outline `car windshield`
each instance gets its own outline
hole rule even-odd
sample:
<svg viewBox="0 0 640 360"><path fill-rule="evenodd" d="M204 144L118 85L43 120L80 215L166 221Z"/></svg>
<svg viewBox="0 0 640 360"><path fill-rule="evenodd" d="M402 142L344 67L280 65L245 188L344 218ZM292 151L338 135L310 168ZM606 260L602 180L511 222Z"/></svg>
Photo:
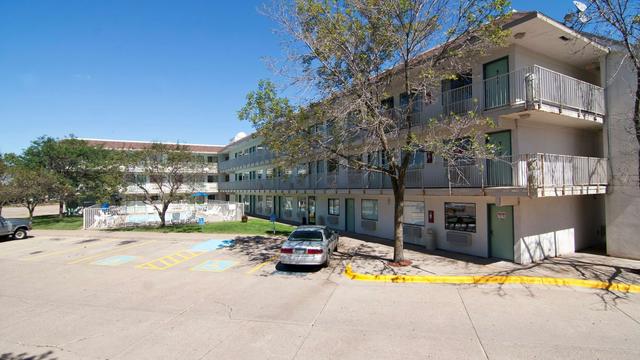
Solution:
<svg viewBox="0 0 640 360"><path fill-rule="evenodd" d="M294 240L315 241L322 241L323 237L321 231L313 230L297 230L292 233L289 239L290 240Z"/></svg>

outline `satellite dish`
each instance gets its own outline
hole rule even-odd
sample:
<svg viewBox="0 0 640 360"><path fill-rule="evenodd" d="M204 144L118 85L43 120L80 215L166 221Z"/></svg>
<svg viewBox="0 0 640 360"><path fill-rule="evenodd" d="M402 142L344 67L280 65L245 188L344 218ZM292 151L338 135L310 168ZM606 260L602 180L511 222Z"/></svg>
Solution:
<svg viewBox="0 0 640 360"><path fill-rule="evenodd" d="M587 5L579 1L573 1L574 6L578 9L579 12L585 12L587 9Z"/></svg>
<svg viewBox="0 0 640 360"><path fill-rule="evenodd" d="M573 1L574 6L577 8L578 18L580 22L584 24L588 22L590 20L588 16L584 13L587 9L587 5L579 1Z"/></svg>

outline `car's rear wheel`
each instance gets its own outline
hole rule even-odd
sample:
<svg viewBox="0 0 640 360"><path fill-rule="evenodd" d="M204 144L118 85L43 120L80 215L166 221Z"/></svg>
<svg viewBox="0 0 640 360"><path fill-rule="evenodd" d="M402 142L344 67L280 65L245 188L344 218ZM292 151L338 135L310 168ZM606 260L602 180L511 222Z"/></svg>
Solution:
<svg viewBox="0 0 640 360"><path fill-rule="evenodd" d="M15 231L13 235L14 239L21 240L26 238L27 236L27 232L23 229L19 229Z"/></svg>

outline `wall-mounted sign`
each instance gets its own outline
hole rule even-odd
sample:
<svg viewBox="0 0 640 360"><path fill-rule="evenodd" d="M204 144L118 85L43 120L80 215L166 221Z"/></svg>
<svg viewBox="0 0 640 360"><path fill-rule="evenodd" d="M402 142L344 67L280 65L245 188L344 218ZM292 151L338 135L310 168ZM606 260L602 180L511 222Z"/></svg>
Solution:
<svg viewBox="0 0 640 360"><path fill-rule="evenodd" d="M496 211L496 216L499 220L503 220L506 219L506 212L502 211L498 211L497 213Z"/></svg>
<svg viewBox="0 0 640 360"><path fill-rule="evenodd" d="M428 223L434 223L434 212L433 210L429 210L428 213Z"/></svg>

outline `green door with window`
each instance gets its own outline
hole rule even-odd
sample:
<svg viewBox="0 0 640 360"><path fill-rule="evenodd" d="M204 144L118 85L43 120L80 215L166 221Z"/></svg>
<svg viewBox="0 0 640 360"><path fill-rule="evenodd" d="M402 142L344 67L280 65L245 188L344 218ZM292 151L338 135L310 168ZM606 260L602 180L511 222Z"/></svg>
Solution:
<svg viewBox="0 0 640 360"><path fill-rule="evenodd" d="M486 173L486 186L513 186L512 175L512 158L511 135L511 130L498 132L487 134L487 143L495 146L497 159L493 160L487 160Z"/></svg>
<svg viewBox="0 0 640 360"><path fill-rule="evenodd" d="M509 74L508 57L505 57L483 65L484 89L484 101L485 109L490 109L510 104L509 97Z"/></svg>
<svg viewBox="0 0 640 360"><path fill-rule="evenodd" d="M350 198L346 199L346 209L345 228L347 232L355 232L355 203L354 199L348 199Z"/></svg>
<svg viewBox="0 0 640 360"><path fill-rule="evenodd" d="M489 256L491 257L514 261L514 234L513 211L513 206L498 206L494 204L490 204L488 209L489 217L488 231L489 239Z"/></svg>

